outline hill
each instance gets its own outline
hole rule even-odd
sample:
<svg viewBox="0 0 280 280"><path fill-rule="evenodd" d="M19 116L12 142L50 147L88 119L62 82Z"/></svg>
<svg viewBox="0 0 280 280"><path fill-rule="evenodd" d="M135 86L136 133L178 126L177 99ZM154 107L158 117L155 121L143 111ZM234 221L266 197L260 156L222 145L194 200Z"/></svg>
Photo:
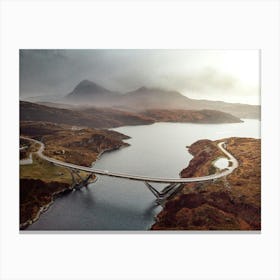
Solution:
<svg viewBox="0 0 280 280"><path fill-rule="evenodd" d="M95 108L95 107L79 109L68 109L51 107L30 102L20 101L20 121L38 121L56 123L82 127L99 128L108 128L129 125L140 125L151 124L155 122L183 122L206 123L226 123L241 122L241 120L229 114L212 110L203 110L199 111L189 110L151 110L135 113L109 108Z"/></svg>
<svg viewBox="0 0 280 280"><path fill-rule="evenodd" d="M200 140L196 142L189 147L189 151L194 157L190 162L188 167L181 172L181 177L194 177L203 176L218 172L212 165L214 160L223 156L222 152L217 148L217 144L221 141L227 141L227 150L239 161L239 167L232 173L225 178L214 181L186 184L182 184L182 190L172 198L167 201L163 209L157 217L157 221L152 227L153 230L261 230L261 139L233 137L216 141L205 140Z"/></svg>
<svg viewBox="0 0 280 280"><path fill-rule="evenodd" d="M38 121L58 123L78 126L82 126L94 128L103 128L116 127L124 125L130 125L149 124L154 122L153 119L133 113L127 112L122 111L114 109L104 109L92 108L86 111L82 110L82 111L51 107L34 103L24 101L20 101L20 121Z"/></svg>
<svg viewBox="0 0 280 280"><path fill-rule="evenodd" d="M20 134L32 138L38 139L45 144L45 149L44 154L50 157L63 161L86 166L91 166L99 157L102 153L128 146L128 144L122 141L130 137L114 131L86 128L74 128L68 125L64 125L45 122L34 122L28 121L20 123ZM46 161L34 154L32 155L32 163L27 165L20 165L20 228L23 229L38 219L41 213L45 211L53 202L57 196L72 191L74 186L70 172L66 168L57 166ZM38 147L34 142L20 139L20 145L26 147L25 152L25 157L29 154L37 151ZM85 174L80 172L80 176L87 176L90 174Z"/></svg>
<svg viewBox="0 0 280 280"><path fill-rule="evenodd" d="M183 122L202 123L235 123L242 122L240 119L230 114L218 111L212 110L196 110L198 111L192 110L152 110L148 110L140 113L145 116L153 119L157 121L166 122L180 122L185 123Z"/></svg>

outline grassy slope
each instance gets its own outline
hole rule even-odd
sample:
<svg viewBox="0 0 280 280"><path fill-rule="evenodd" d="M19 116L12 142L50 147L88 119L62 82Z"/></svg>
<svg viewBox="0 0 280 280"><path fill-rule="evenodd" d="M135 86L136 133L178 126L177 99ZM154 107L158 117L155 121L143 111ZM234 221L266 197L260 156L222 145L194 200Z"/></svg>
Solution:
<svg viewBox="0 0 280 280"><path fill-rule="evenodd" d="M21 124L21 132L28 136L42 140L46 145L46 149L45 153L51 157L55 157L63 161L69 161L77 164L86 165L90 165L104 149L118 148L126 144L122 141L126 136L116 132L105 131L101 130L87 129L72 130L69 126L38 122L26 122ZM39 213L48 205L53 202L54 196L65 191L69 190L72 184L72 177L69 171L65 168L56 166L42 159L37 155L33 153L33 163L29 165L20 165L20 224L22 229L39 217ZM38 145L29 141L21 140L21 146L29 146L25 151L26 156L33 152L37 151ZM84 172L78 172L84 178L88 175ZM62 149L65 153L61 154Z"/></svg>
<svg viewBox="0 0 280 280"><path fill-rule="evenodd" d="M37 155L33 154L33 164L27 165L21 165L20 168L20 178L23 179L39 179L44 181L45 182L61 182L70 184L73 181L69 172L66 168L59 167L46 161L41 159Z"/></svg>

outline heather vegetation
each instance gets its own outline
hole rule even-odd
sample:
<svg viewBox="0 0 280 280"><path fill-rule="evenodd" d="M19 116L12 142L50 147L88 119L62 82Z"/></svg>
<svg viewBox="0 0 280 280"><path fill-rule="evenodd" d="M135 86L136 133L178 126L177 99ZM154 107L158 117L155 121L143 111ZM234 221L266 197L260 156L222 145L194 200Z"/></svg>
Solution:
<svg viewBox="0 0 280 280"><path fill-rule="evenodd" d="M163 210L157 217L157 222L153 225L152 229L157 230L261 230L261 151L260 147L261 143L260 139L246 138L237 138L221 139L227 142L227 150L238 159L239 166L235 171L225 178L212 182L185 184L180 193L172 199L167 202ZM192 144L189 150L194 156L188 167L181 172L181 177L191 177L207 175L211 169L213 159L221 156L220 151L216 146L218 141L202 140Z"/></svg>

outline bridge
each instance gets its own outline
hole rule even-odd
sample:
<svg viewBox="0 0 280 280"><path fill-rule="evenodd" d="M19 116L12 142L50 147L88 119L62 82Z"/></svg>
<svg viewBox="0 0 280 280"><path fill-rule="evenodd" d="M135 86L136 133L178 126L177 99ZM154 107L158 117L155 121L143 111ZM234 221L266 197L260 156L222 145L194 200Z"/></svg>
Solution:
<svg viewBox="0 0 280 280"><path fill-rule="evenodd" d="M225 148L225 142L220 142L218 145L219 149L226 155L230 164L227 168L218 173L213 174L205 176L198 177L182 178L168 178L154 177L123 173L97 169L91 167L87 167L61 161L47 156L43 154L45 147L44 143L34 139L26 137L20 136L21 139L27 140L35 143L41 146L36 153L42 159L61 167L67 168L70 172L72 176L73 182L77 188L88 183L92 175L97 175L106 176L131 180L144 182L147 187L153 194L156 198L158 203L162 202L173 195L181 189L183 183L203 182L208 181L214 181L221 178L225 177L230 174L238 167L238 163L237 159L232 156ZM158 191L156 188L151 185L153 183L168 184L162 191ZM79 171L83 171L90 174L86 178L82 178L79 173Z"/></svg>

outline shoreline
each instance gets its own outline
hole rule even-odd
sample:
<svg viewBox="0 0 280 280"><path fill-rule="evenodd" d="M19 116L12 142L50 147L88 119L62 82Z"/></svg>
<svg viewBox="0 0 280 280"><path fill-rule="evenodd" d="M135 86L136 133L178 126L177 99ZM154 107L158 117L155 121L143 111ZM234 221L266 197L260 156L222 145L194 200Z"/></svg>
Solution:
<svg viewBox="0 0 280 280"><path fill-rule="evenodd" d="M28 226L29 226L39 220L39 219L41 215L42 214L48 210L51 205L55 202L56 198L57 198L62 195L70 192L73 190L70 186L70 188L66 188L63 190L55 192L52 195L51 201L48 203L40 207L34 218L31 218L29 219L25 222L20 224L20 230L24 230L28 228Z"/></svg>
<svg viewBox="0 0 280 280"><path fill-rule="evenodd" d="M220 140L213 141L209 140L198 140L189 147L187 148L193 157L188 166L180 172L181 177L194 177L209 174L209 167L213 165L213 161L217 160L221 155L217 145ZM202 206L206 203L202 193L205 192L205 186L199 186L195 183L188 183L188 191L184 188L186 184L184 183L180 185L180 190L162 206L163 208L154 218L155 222L147 229L142 230L205 230L217 229L215 228L186 228L182 226L178 228L174 227L161 228L157 228L157 224L161 222L167 205L176 203L181 196L187 197L191 197L195 201L189 200L188 203L194 203L196 206L189 208L188 205L183 205L179 211L182 210L186 211L181 219L186 217L193 208L197 208L197 203ZM239 200L237 209L232 209L236 212L229 211L229 213L219 205L218 210L214 208L218 205L210 204L205 210L211 212L215 211L227 221L232 222L232 228L220 228L217 230L259 230L258 221L258 217L252 217L255 221L254 228L250 228L249 220L244 219L244 213L240 213L243 215L234 222L234 215L236 215L239 210L244 212L243 206L241 205ZM226 141L230 151L238 158L239 156L240 144L242 146L248 142L251 146L250 140L255 145L261 139L230 137L222 140ZM45 205L41 206L34 218L20 225L24 228L37 221L42 213L46 212L58 196L71 191L69 187L52 194L52 200ZM228 188L223 185L223 191L218 193L217 199L229 199L229 201L233 201L230 193L232 188ZM94 163L101 157L103 153L119 149L129 145L125 145L120 147L111 149L105 149L100 152ZM249 208L249 215L258 215L258 210L256 206L252 211L253 205L247 204ZM231 174L227 177L233 177L237 174ZM257 147L256 154L258 150L258 146L255 146L253 152ZM248 153L252 155L252 150ZM217 183L225 182L221 180ZM241 155L241 162L243 160ZM237 180L237 187L239 183ZM213 184L209 182L210 185Z"/></svg>
<svg viewBox="0 0 280 280"><path fill-rule="evenodd" d="M100 161L101 156L106 153L108 153L122 149L127 147L131 145L130 144L125 142L124 143L126 144L119 147L105 149L98 154L95 161L92 162L91 166L92 168L99 159Z"/></svg>
<svg viewBox="0 0 280 280"><path fill-rule="evenodd" d="M28 230L28 227L34 223L39 220L40 216L49 209L52 204L56 202L54 201L59 197L67 194L75 190L75 182L71 183L73 184L68 184L68 187L64 188L63 190L57 191L51 194L51 201L44 205L40 207L34 218L31 218L24 222L19 224L19 230ZM100 152L93 163L92 162L92 166L96 163L97 159L98 161L104 153L113 151L129 146L129 144L120 147L112 148L105 149ZM98 179L98 177L94 176L91 181L87 184L80 185L78 189L84 188L85 187L89 184L95 183ZM58 182L52 181L54 182L52 183L60 183ZM30 153L31 157L33 153Z"/></svg>
<svg viewBox="0 0 280 280"><path fill-rule="evenodd" d="M237 158L240 163L239 167L230 174L213 182L182 184L181 189L175 196L169 199L164 203L162 211L155 216L155 221L149 230L154 230L158 231L167 230L208 230L261 230L261 166L260 139L241 137L231 137L223 139L227 144L227 150ZM189 151L193 156L188 166L181 171L181 177L188 177L199 176L202 174L210 174L212 162L217 160L221 155L217 149L217 142L221 140L214 141L208 140L200 140L189 146Z"/></svg>
<svg viewBox="0 0 280 280"><path fill-rule="evenodd" d="M60 191L57 191L52 194L52 197L50 202L42 206L41 206L36 215L35 218L32 218L21 224L20 225L20 230L28 230L27 228L34 223L39 220L40 216L49 209L50 206L55 203L55 200L60 197L70 193L71 192L75 189L75 184L72 184L71 186ZM94 180L89 183L89 184L94 183L98 180L97 176L95 176ZM78 188L80 189L88 186L86 185L82 185L82 186Z"/></svg>

